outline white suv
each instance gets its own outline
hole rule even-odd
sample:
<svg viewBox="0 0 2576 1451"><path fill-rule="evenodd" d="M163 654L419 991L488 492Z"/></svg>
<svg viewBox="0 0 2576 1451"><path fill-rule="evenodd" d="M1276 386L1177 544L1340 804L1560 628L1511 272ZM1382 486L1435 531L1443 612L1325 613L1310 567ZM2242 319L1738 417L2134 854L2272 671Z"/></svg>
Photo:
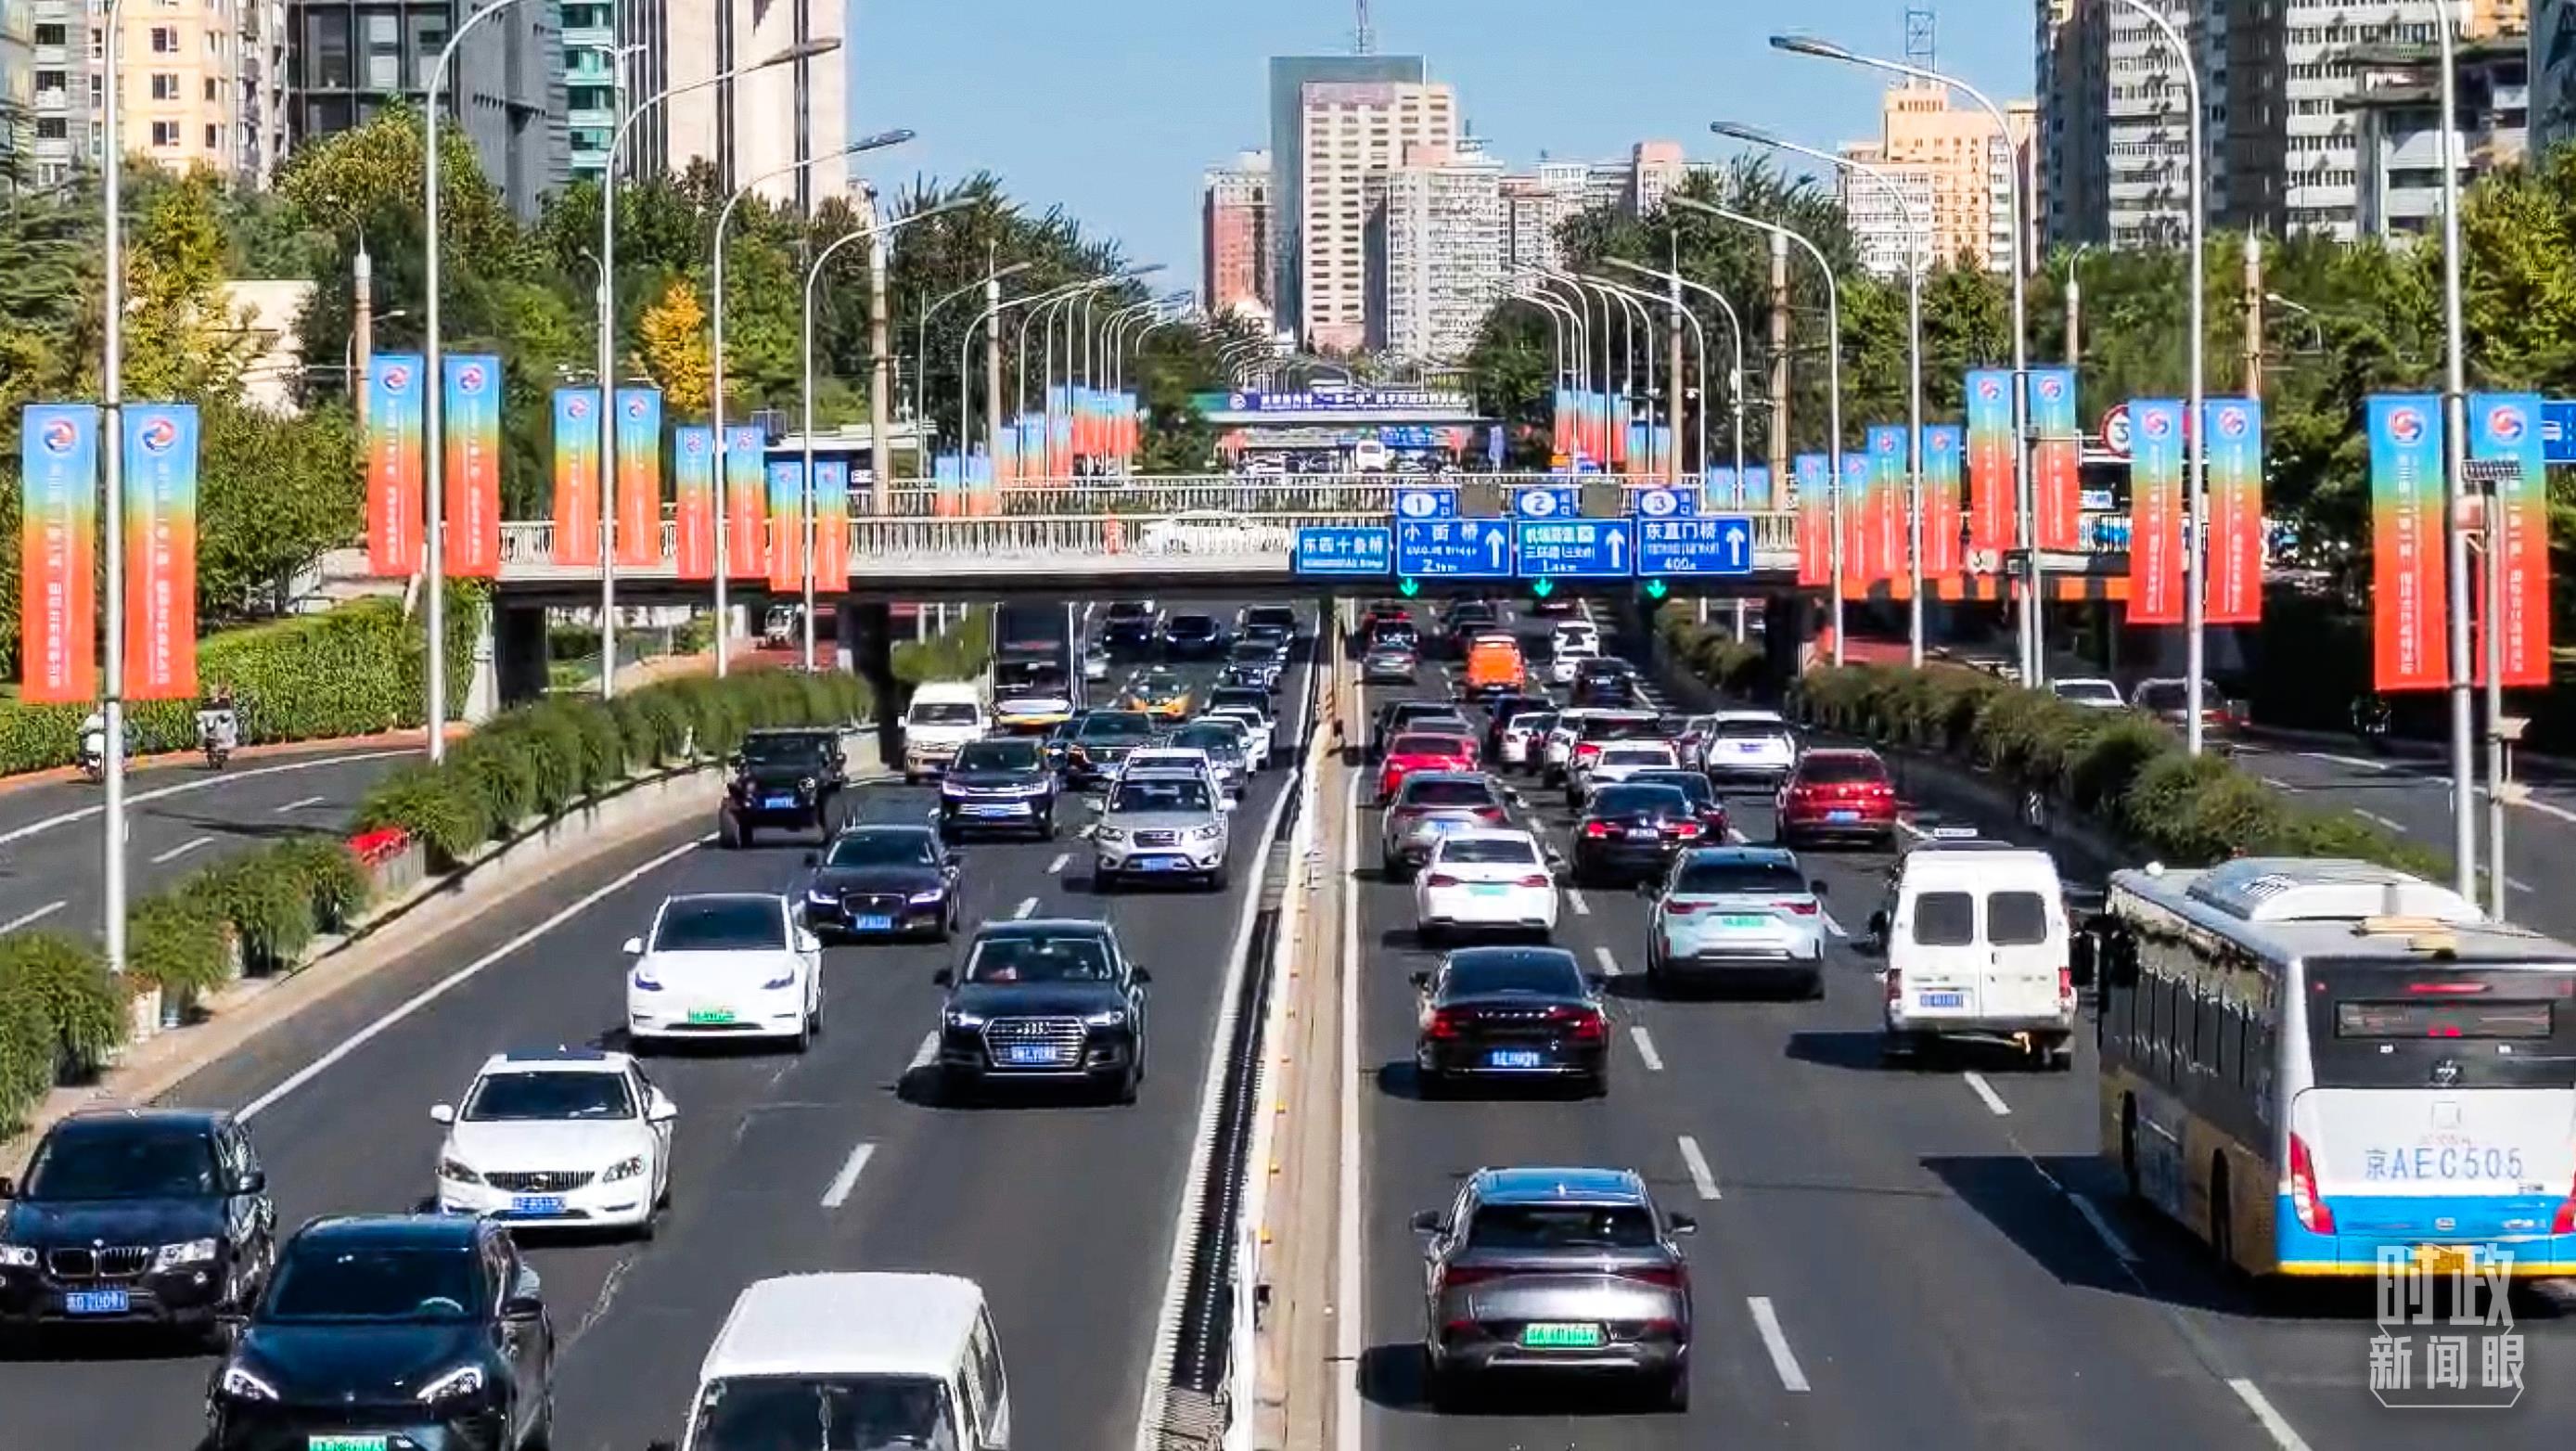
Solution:
<svg viewBox="0 0 2576 1451"><path fill-rule="evenodd" d="M1702 744L1699 765L1715 786L1748 785L1768 791L1776 788L1795 767L1799 749L1792 728L1775 712L1763 710L1729 710L1715 713Z"/></svg>

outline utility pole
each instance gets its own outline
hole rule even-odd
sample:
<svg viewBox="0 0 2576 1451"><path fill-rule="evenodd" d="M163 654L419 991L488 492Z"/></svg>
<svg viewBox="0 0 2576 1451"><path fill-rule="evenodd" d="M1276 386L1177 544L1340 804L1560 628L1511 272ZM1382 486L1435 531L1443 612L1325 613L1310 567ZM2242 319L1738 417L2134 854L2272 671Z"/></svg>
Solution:
<svg viewBox="0 0 2576 1451"><path fill-rule="evenodd" d="M352 264L353 295L352 370L346 382L354 404L354 418L362 436L368 421L368 379L371 373L372 345L372 264L362 236Z"/></svg>
<svg viewBox="0 0 2576 1451"><path fill-rule="evenodd" d="M891 380L886 282L886 248L882 223L875 216L874 199L868 198L870 235L867 245L869 272L869 330L872 368L870 408L871 430L871 497L875 512L882 516L888 509L892 476L891 418L889 404Z"/></svg>
<svg viewBox="0 0 2576 1451"><path fill-rule="evenodd" d="M1003 382L1001 352L999 345L1001 287L995 268L994 248L988 245L988 275L985 287L985 355L988 465L997 469L1000 452L999 440L1003 426ZM965 427L965 420L960 417L961 432Z"/></svg>
<svg viewBox="0 0 2576 1451"><path fill-rule="evenodd" d="M1669 483L1678 484L1683 477L1682 456L1684 390L1682 301L1680 291L1676 233L1668 236L1673 277L1668 287L1669 348L1667 421L1669 426L1666 476ZM1702 395L1701 406L1706 404L1706 381L1704 377L1697 382ZM1704 477L1706 462L1704 458L1696 462Z"/></svg>
<svg viewBox="0 0 2576 1451"><path fill-rule="evenodd" d="M2070 262L2064 290L2065 350L2067 365L2071 368L2081 368L2081 284L2074 267Z"/></svg>
<svg viewBox="0 0 2576 1451"><path fill-rule="evenodd" d="M2244 390L2246 398L2260 401L2263 391L2264 290L2262 276L2262 244L2260 234L2249 227L2245 241L2243 275L2245 320L2244 329Z"/></svg>

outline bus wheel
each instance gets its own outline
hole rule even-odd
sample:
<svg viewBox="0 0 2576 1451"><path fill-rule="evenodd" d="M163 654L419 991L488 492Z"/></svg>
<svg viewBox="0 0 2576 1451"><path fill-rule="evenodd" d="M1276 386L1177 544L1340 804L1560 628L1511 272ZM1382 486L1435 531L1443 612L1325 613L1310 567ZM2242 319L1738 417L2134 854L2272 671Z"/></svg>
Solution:
<svg viewBox="0 0 2576 1451"><path fill-rule="evenodd" d="M2234 1276L2239 1270L2234 1252L2232 1202L2226 1161L2223 1156L2214 1156L2211 1165L2209 1199L2209 1242L2224 1272Z"/></svg>
<svg viewBox="0 0 2576 1451"><path fill-rule="evenodd" d="M2143 1198L2137 1159L2137 1108L2134 1096L2124 1096L2122 1102L2120 1140L2122 1170L2127 1194L2132 1199Z"/></svg>

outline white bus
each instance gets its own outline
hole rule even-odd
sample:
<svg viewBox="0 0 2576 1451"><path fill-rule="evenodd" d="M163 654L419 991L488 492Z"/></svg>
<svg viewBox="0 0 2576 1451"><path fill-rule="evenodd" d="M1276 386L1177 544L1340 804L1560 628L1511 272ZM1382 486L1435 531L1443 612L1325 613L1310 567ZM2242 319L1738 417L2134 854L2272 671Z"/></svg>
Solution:
<svg viewBox="0 0 2576 1451"><path fill-rule="evenodd" d="M2428 1260L2504 1257L2516 1277L2576 1275L2576 947L2490 920L2456 892L2355 859L2240 859L2207 869L2116 872L2089 942L2100 981L2101 1141L2131 1191L2209 1242L2222 1260L2256 1276L2372 1276L2384 1250Z"/></svg>

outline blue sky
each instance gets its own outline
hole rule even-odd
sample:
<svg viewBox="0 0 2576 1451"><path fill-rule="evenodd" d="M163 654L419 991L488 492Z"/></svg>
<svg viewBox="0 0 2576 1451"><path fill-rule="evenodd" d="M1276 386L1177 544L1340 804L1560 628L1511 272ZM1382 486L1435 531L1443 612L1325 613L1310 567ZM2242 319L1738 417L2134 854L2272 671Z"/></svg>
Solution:
<svg viewBox="0 0 2576 1451"><path fill-rule="evenodd" d="M990 169L1024 202L1061 202L1094 233L1119 238L1134 259L1164 262L1176 286L1200 282L1196 219L1200 172L1242 148L1266 145L1266 59L1274 54L1346 51L1353 7L1342 0L850 0L852 134L905 125L921 135L872 169L881 187ZM1766 127L1813 145L1873 134L1880 78L1852 67L1771 52L1766 36L1797 27L1874 54L1902 54L1904 0L1374 0L1379 51L1424 54L1434 77L1456 86L1468 124L1508 163L1616 156L1640 138L1679 139L1695 158L1727 154L1705 125L1719 116ZM2003 97L2029 93L2033 10L2030 0L1956 0L1938 7L1940 64Z"/></svg>

